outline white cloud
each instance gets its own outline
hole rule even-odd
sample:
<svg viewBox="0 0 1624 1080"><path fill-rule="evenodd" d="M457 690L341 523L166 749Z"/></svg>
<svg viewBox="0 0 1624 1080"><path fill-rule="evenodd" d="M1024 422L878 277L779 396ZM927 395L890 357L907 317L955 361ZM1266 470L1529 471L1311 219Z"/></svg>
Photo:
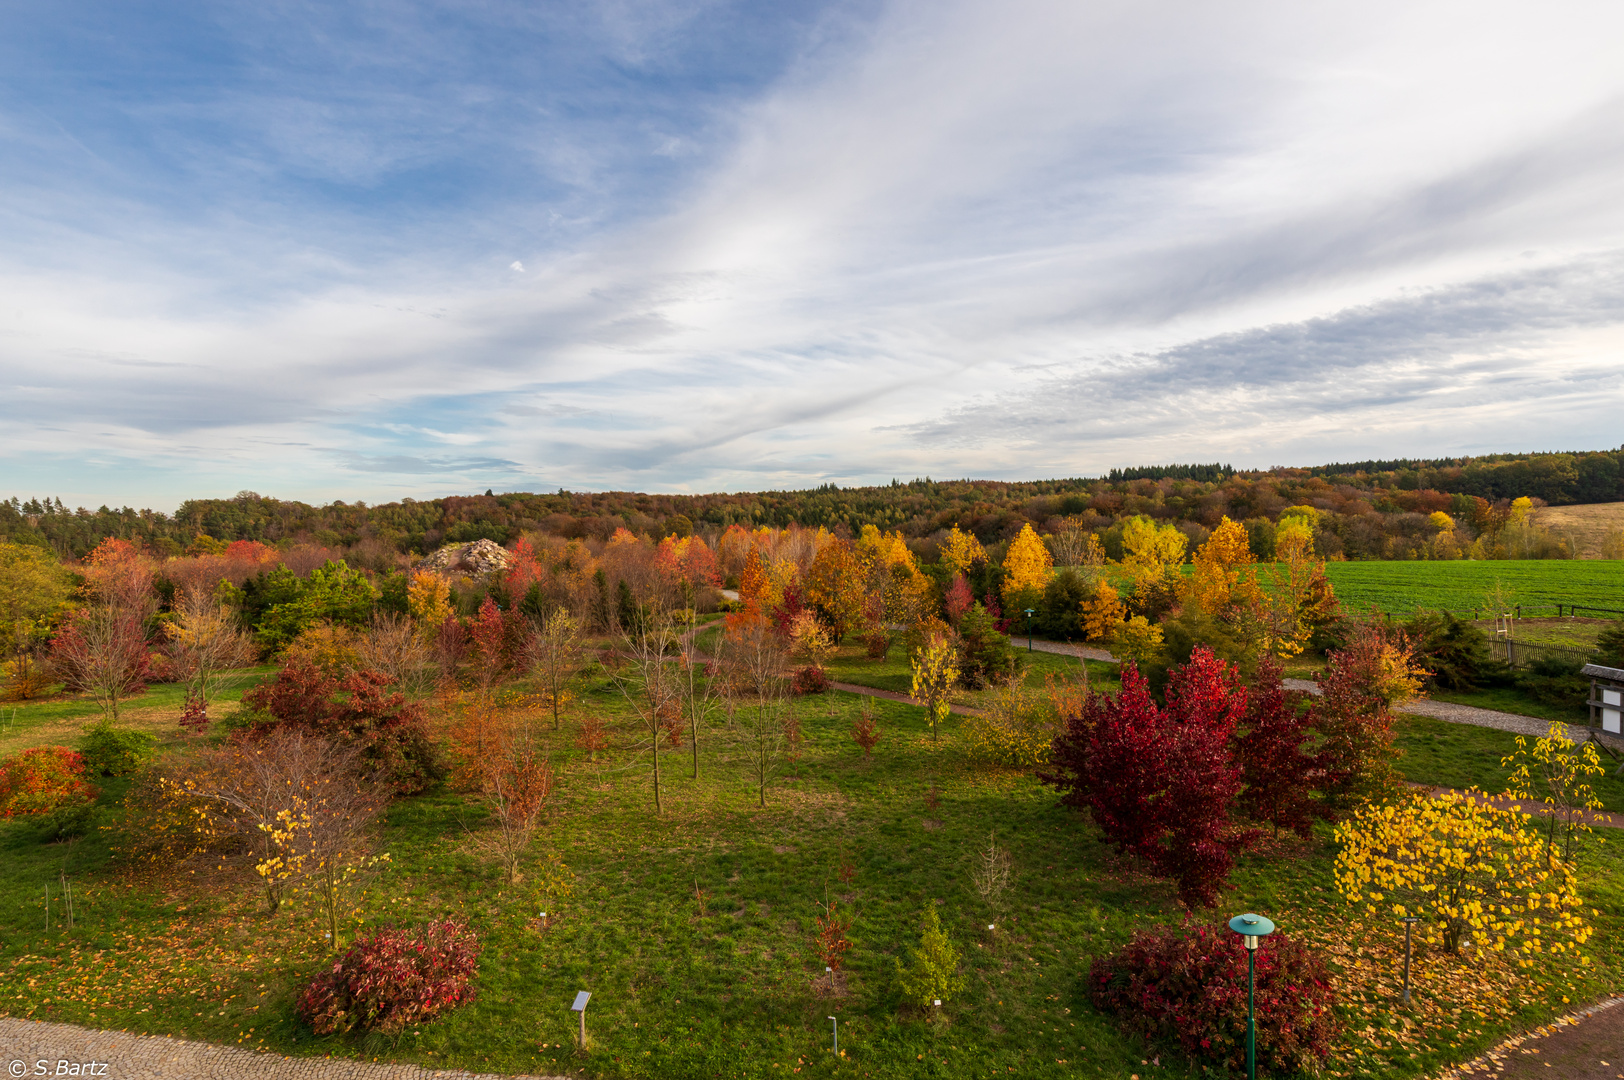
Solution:
<svg viewBox="0 0 1624 1080"><path fill-rule="evenodd" d="M776 486L909 475L1047 475L1173 458L1264 464L1327 458L1617 442L1620 255L1624 242L1624 76L1614 52L1624 12L1610 4L1147 5L1031 3L892 4L859 35L809 23L804 50L769 89L710 103L691 131L649 123L642 154L688 163L663 191L580 216L498 276L488 254L522 192L456 208L364 272L322 248L317 230L226 222L115 245L86 224L83 258L0 262L0 346L6 384L27 419L9 421L8 444L25 471L68 445L88 448L156 496L190 492L198 453L219 464L223 487L271 488L260 469L310 495L437 493L453 485L687 488ZM624 63L654 65L701 7L623 5L610 13L612 48ZM421 150L393 145L334 150L321 134L310 151L343 176L404 167ZM620 157L572 158L593 140L583 128L530 152L588 186ZM527 221L580 209L577 197L549 203L539 188ZM207 248L206 272L168 258L170 243ZM482 457L437 458L422 445L479 445ZM23 212L37 232L49 200Z"/></svg>

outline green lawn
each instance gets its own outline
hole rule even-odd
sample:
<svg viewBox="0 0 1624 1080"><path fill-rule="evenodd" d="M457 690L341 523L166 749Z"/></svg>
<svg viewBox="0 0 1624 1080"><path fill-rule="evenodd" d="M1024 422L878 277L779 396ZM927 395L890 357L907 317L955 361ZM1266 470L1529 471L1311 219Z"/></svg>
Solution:
<svg viewBox="0 0 1624 1080"><path fill-rule="evenodd" d="M1463 561L1358 561L1326 563L1326 571L1343 606L1354 610L1372 605L1387 613L1404 614L1419 609L1440 609L1463 612L1484 608L1486 595L1500 585L1526 608L1551 608L1558 604L1579 604L1624 610L1624 562L1596 560L1533 560Z"/></svg>
<svg viewBox="0 0 1624 1080"><path fill-rule="evenodd" d="M1408 781L1458 788L1476 787L1494 794L1504 790L1506 771L1499 763L1516 750L1514 734L1499 730L1452 723L1414 715L1399 714L1395 718L1395 744L1403 753L1398 767ZM1624 813L1624 778L1612 775L1620 763L1602 752L1601 761L1608 774L1592 783L1606 810ZM1570 732L1570 737L1584 738L1582 732ZM1530 748L1535 739L1525 739Z"/></svg>
<svg viewBox="0 0 1624 1080"><path fill-rule="evenodd" d="M537 896L533 879L509 889L468 839L484 825L483 811L467 797L441 789L396 803L380 833L393 862L361 902L365 924L463 915L485 936L476 1001L398 1040L315 1038L293 1018L293 998L323 960L315 914L298 904L267 920L243 879L200 868L178 880L126 878L115 872L99 830L72 844L44 844L28 821L0 822L0 1013L267 1047L280 1053L392 1059L474 1070L576 1073L596 1077L714 1078L775 1076L914 1077L1197 1075L1166 1050L1144 1047L1090 1007L1080 983L1092 956L1120 945L1138 928L1183 919L1170 887L1117 862L1086 823L1026 774L984 768L963 756L955 717L934 749L920 708L877 700L883 740L866 760L848 736L862 699L834 692L795 703L807 739L797 768L785 768L759 809L737 735L718 723L703 737L699 779L689 777L687 748L665 754L665 814L653 815L645 753L586 763L562 731L550 748L562 775L556 807L534 861L556 852L577 877L573 896ZM1262 910L1291 931L1299 913L1330 911L1332 847L1324 831L1310 844L1268 848L1244 857L1222 911ZM968 984L933 1025L902 1009L891 973L926 904L934 904L963 952ZM1499 734L1405 719L1399 732L1411 778L1441 784L1486 774ZM1550 1015L1547 1005L1530 1001L1518 1016L1476 1034L1434 1033L1426 1051L1369 1056L1341 1075L1416 1077L1478 1052L1506 1029ZM854 916L846 993L821 994L808 940L826 897ZM1613 844L1594 867L1603 932L1593 993L1624 972L1615 944L1624 916L1624 862ZM1014 854L1017 880L1003 911L989 911L970 887L969 864L992 830ZM45 929L44 890L64 874L76 885L78 927ZM573 1050L570 999L589 989L590 1052ZM575 707L619 716L618 694L596 680ZM838 678L895 679L887 666L843 657ZM1029 681L1070 664L1070 658L1034 654ZM840 1017L843 1060L828 1054L830 1015ZM124 784L109 782L101 800L109 814ZM544 929L533 920L544 905L555 920ZM941 800L934 817L925 800L933 785Z"/></svg>

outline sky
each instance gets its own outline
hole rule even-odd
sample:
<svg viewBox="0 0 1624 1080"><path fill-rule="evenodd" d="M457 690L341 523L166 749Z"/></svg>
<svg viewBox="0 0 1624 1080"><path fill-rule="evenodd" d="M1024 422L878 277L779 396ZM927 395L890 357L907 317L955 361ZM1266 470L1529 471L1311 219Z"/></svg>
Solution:
<svg viewBox="0 0 1624 1080"><path fill-rule="evenodd" d="M1013 479L1098 475L1115 466L1214 460L1249 467L1509 451L1617 448L1624 436L1624 7L1614 2L1115 3L837 0L356 3L0 2L0 494L158 508L244 490L313 502L512 490L718 491L862 484L923 476Z"/></svg>

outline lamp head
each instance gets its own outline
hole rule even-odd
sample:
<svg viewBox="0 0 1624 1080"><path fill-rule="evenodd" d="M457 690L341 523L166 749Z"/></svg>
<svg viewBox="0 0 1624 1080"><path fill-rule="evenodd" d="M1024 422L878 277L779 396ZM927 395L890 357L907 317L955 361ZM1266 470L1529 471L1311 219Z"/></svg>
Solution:
<svg viewBox="0 0 1624 1080"><path fill-rule="evenodd" d="M1273 932L1276 926L1268 919L1259 915L1249 913L1232 918L1228 924L1230 929L1242 937L1243 943L1248 950L1255 950L1259 947L1261 938Z"/></svg>

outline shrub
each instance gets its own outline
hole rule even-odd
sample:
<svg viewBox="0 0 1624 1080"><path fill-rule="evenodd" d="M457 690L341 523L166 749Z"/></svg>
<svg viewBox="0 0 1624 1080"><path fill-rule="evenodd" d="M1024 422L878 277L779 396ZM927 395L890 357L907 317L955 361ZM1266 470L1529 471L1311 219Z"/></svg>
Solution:
<svg viewBox="0 0 1624 1080"><path fill-rule="evenodd" d="M278 728L362 746L368 763L381 771L395 794L419 793L444 775L427 731L422 706L407 702L403 694L389 692L386 677L371 671L356 671L339 680L310 664L296 664L283 668L274 680L262 683L243 695L243 707L270 715L271 721L256 723L249 733L258 739Z"/></svg>
<svg viewBox="0 0 1624 1080"><path fill-rule="evenodd" d="M395 1035L411 1025L428 1022L473 997L472 980L475 974L480 946L476 933L462 923L449 919L413 930L390 927L353 943L340 959L310 983L297 1000L297 1013L318 1034L347 1033L357 1029Z"/></svg>
<svg viewBox="0 0 1624 1080"><path fill-rule="evenodd" d="M892 644L892 638L890 633L882 627L876 627L867 632L863 638L867 656L872 659L884 659L888 654Z"/></svg>
<svg viewBox="0 0 1624 1080"><path fill-rule="evenodd" d="M827 689L829 681L826 672L820 667L810 664L796 670L793 677L792 686L793 692L797 694L807 694L822 693Z"/></svg>
<svg viewBox="0 0 1624 1080"><path fill-rule="evenodd" d="M921 926L921 940L918 947L910 949L910 963L906 965L899 959L894 960L900 988L910 1004L928 1008L937 1000L944 1002L964 986L965 977L958 972L959 954L942 928L935 904L926 907Z"/></svg>
<svg viewBox="0 0 1624 1080"><path fill-rule="evenodd" d="M0 765L0 817L10 818L21 815L47 814L64 807L93 802L99 794L98 790L83 779L85 760L83 755L69 748L60 746L44 746L26 750Z"/></svg>
<svg viewBox="0 0 1624 1080"><path fill-rule="evenodd" d="M151 757L155 739L148 733L131 729L116 728L106 723L98 723L89 729L79 748L84 759L86 771L93 776L116 777L134 773Z"/></svg>
<svg viewBox="0 0 1624 1080"><path fill-rule="evenodd" d="M1487 633L1473 623L1460 620L1450 613L1422 611L1406 623L1403 630L1414 644L1418 660L1430 673L1429 685L1451 690L1468 691L1481 686L1503 684L1509 676L1506 664L1493 658Z"/></svg>
<svg viewBox="0 0 1624 1080"><path fill-rule="evenodd" d="M965 730L971 757L1004 766L1023 768L1046 764L1056 726L1035 696L1027 692L1016 678L995 686L980 713L966 720Z"/></svg>
<svg viewBox="0 0 1624 1080"><path fill-rule="evenodd" d="M1126 1026L1148 1039L1176 1040L1195 1059L1242 1071L1245 1066L1247 1007L1247 953L1238 936L1221 924L1185 933L1172 928L1141 932L1119 951L1095 959L1089 974L1089 989L1095 1006L1118 1015ZM1308 1072L1326 1059L1340 1028L1334 1014L1335 996L1329 974L1310 948L1280 932L1265 938L1256 956L1257 1071L1271 1075Z"/></svg>

